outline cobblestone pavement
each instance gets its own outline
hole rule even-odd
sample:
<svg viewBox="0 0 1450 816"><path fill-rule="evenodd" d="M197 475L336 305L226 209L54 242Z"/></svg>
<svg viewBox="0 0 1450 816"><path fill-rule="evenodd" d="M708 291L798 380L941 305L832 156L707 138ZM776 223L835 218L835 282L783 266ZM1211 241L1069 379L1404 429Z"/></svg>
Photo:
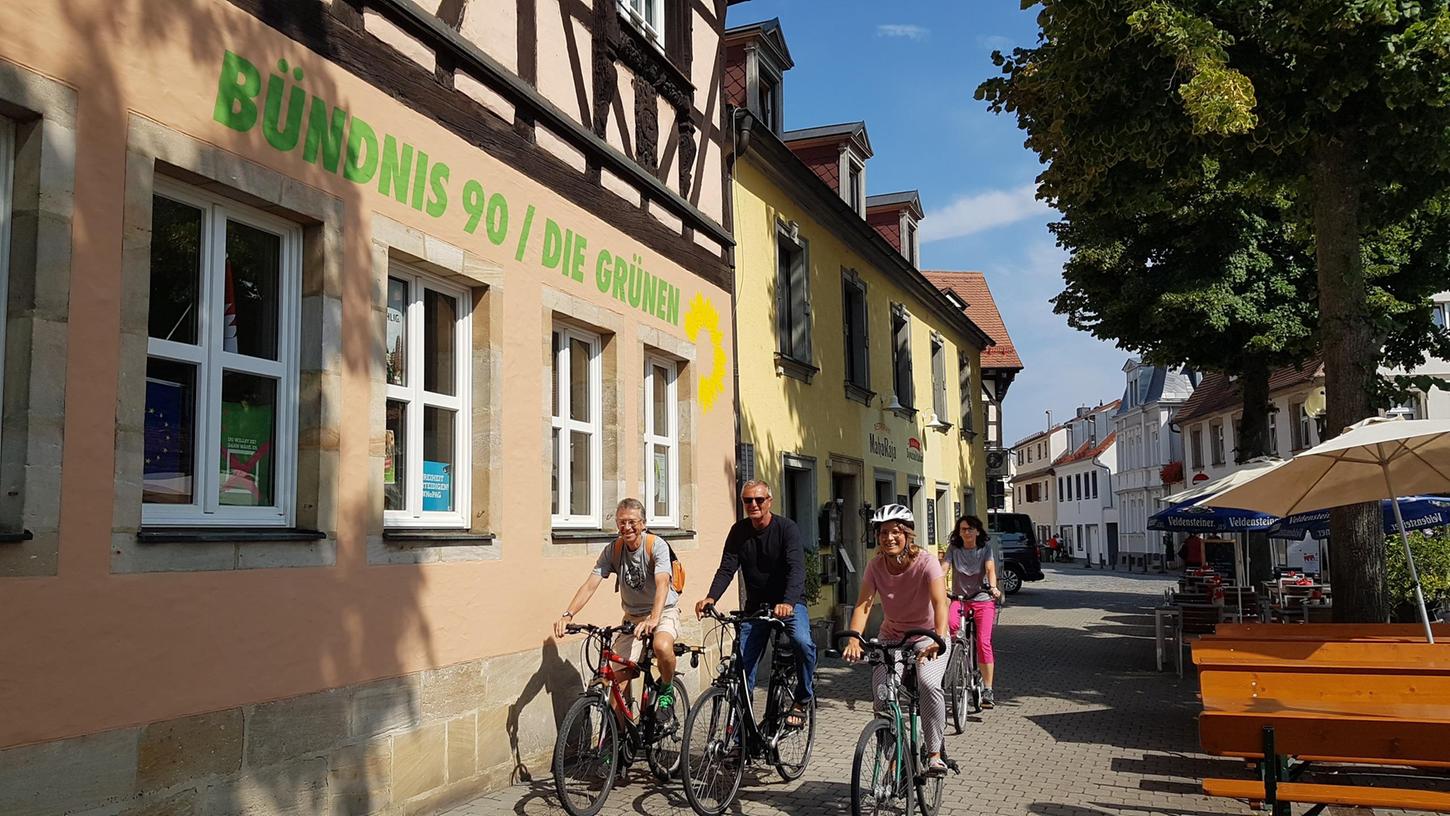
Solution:
<svg viewBox="0 0 1450 816"><path fill-rule="evenodd" d="M998 663L997 708L974 718L963 735L948 737L948 752L962 765L962 775L948 777L941 813L950 816L973 814L1042 814L1056 816L1249 814L1245 804L1202 797L1197 781L1206 776L1240 776L1242 763L1196 754L1196 680L1154 671L1151 609L1169 582L1164 576L1091 571L1072 565L1045 565L1047 580L1027 586L1009 601L995 638ZM823 659L819 670L817 738L809 770L799 781L784 784L773 772L747 773L737 811L744 814L834 814L849 812L850 767L857 736L871 714L866 699L869 669ZM662 786L637 765L626 785L615 787L602 813L690 814L678 784ZM448 816L560 813L549 779L542 779L505 789L452 810Z"/></svg>

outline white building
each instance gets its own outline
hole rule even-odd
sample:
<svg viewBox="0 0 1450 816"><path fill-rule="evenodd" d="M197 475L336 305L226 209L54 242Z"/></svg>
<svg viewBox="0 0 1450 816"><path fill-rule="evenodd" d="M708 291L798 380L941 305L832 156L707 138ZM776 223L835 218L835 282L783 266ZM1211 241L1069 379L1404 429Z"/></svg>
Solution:
<svg viewBox="0 0 1450 816"><path fill-rule="evenodd" d="M1012 477L1013 512L1029 514L1036 531L1039 545L1044 544L1056 529L1056 501L1053 462L1067 451L1067 433L1065 425L1056 425L1046 430L1029 436L1015 444L1011 450L1015 472Z"/></svg>
<svg viewBox="0 0 1450 816"><path fill-rule="evenodd" d="M1170 370L1161 366L1146 365L1132 358L1123 368L1127 382L1121 403L1114 418L1118 466L1115 490L1119 519L1120 540L1116 552L1115 566L1142 569L1165 564L1171 557L1172 540L1164 534L1147 531L1147 519L1158 507L1160 498L1172 492L1173 485L1182 483L1182 440L1173 422L1177 410L1192 394L1198 377L1195 373ZM1173 471L1169 463L1177 463L1179 472L1177 479L1166 485L1163 477Z"/></svg>
<svg viewBox="0 0 1450 816"><path fill-rule="evenodd" d="M1450 392L1437 388L1432 388L1427 392L1416 393L1405 403L1397 407L1396 412L1408 419L1441 419L1450 418ZM1427 375L1450 380L1450 361L1432 357L1411 372L1415 375ZM1443 327L1450 326L1450 290L1434 296L1434 319L1437 325ZM1402 372L1385 369L1381 372L1390 376Z"/></svg>
<svg viewBox="0 0 1450 816"><path fill-rule="evenodd" d="M1240 469L1238 451L1242 413L1242 391L1237 378L1217 373L1207 373L1191 397L1177 411L1175 422L1185 439L1186 470L1189 481L1219 478ZM1324 386L1323 363L1315 359L1299 367L1285 367L1270 373L1269 392L1271 408L1269 416L1268 455L1285 458L1320 442L1317 424L1304 408L1312 392Z"/></svg>
<svg viewBox="0 0 1450 816"><path fill-rule="evenodd" d="M1056 531L1060 540L1074 560L1083 559L1092 565L1114 563L1118 542L1118 513L1113 491L1117 464L1117 445L1113 417L1120 405L1119 400L1106 405L1079 408L1075 418L1065 423L1067 452L1053 462L1056 493Z"/></svg>

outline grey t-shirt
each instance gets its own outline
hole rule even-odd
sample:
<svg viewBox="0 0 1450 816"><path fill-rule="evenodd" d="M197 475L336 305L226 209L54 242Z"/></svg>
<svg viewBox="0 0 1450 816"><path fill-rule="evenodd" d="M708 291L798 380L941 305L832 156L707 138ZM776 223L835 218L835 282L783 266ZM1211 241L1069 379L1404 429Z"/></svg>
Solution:
<svg viewBox="0 0 1450 816"><path fill-rule="evenodd" d="M653 576L658 574L671 575L668 545L662 537L650 535L645 540L652 542L652 559L645 542L633 551L623 545L618 556L613 542L601 551L593 571L602 578L607 578L615 572L617 567L620 574L619 587L621 603L626 614L633 616L648 615L653 609L655 594L655 580ZM678 600L678 594L670 586L664 609L675 606Z"/></svg>
<svg viewBox="0 0 1450 816"><path fill-rule="evenodd" d="M952 589L954 594L967 595L971 600L980 601L991 600L992 595L981 587L985 576L985 564L992 556L991 546L968 549L964 547L947 547L946 559L953 577Z"/></svg>

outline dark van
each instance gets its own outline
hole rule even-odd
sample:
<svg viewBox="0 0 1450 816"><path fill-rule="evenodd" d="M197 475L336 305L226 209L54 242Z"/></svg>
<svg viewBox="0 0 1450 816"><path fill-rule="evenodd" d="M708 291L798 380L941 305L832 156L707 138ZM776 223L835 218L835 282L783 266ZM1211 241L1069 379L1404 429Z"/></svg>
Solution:
<svg viewBox="0 0 1450 816"><path fill-rule="evenodd" d="M998 554L1000 572L999 582L1004 593L1013 594L1019 591L1025 581L1040 581L1045 577L1041 569L1039 551L1034 528L1030 516L1019 513L989 513L987 523L992 542Z"/></svg>

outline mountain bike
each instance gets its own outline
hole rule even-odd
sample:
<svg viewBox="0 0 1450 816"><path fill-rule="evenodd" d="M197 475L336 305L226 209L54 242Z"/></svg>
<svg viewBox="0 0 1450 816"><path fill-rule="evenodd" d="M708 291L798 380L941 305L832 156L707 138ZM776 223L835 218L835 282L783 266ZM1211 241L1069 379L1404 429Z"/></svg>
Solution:
<svg viewBox="0 0 1450 816"><path fill-rule="evenodd" d="M655 716L652 636L643 643L641 660L632 662L611 649L616 634L634 630L635 623L609 627L571 623L566 626L567 633L587 633L586 657L596 645L599 654L590 683L564 716L553 754L552 766L555 788L564 809L572 816L593 816L602 808L616 780L642 755L657 778L668 781L679 769L682 741L681 712L689 709L687 692L680 676L684 667L678 667L672 683L676 715L667 723L660 723ZM622 689L631 671L643 678L643 687L637 709ZM696 667L703 649L676 642L674 650L677 656L691 655L690 666Z"/></svg>
<svg viewBox="0 0 1450 816"><path fill-rule="evenodd" d="M738 614L722 615L711 605L704 614L719 622L722 660L715 680L691 709L685 725L682 767L686 796L693 809L702 816L717 816L730 807L738 795L746 766L757 760L772 765L783 780L792 781L803 774L809 762L814 740L815 700L808 702L802 724L794 727L785 722L795 702L798 684L795 649L786 633L786 622L763 613L751 616ZM763 716L757 721L754 703L743 664L737 649L724 650L727 629L734 631L736 645L740 642L740 627L747 622L769 625L774 633L773 657Z"/></svg>
<svg viewBox="0 0 1450 816"><path fill-rule="evenodd" d="M896 643L884 643L875 638L866 638L854 631L837 633L836 642L853 638L861 643L870 664L888 666L887 680L880 690L884 711L864 728L857 743L852 768L851 788L853 816L868 814L899 814L909 816L917 806L924 816L937 816L945 780L943 775L929 775L925 771L930 752L924 743L915 684L916 658L914 643L918 637L928 637L944 650L947 646L933 630L912 628ZM942 751L941 758L949 770L959 774L959 766Z"/></svg>

